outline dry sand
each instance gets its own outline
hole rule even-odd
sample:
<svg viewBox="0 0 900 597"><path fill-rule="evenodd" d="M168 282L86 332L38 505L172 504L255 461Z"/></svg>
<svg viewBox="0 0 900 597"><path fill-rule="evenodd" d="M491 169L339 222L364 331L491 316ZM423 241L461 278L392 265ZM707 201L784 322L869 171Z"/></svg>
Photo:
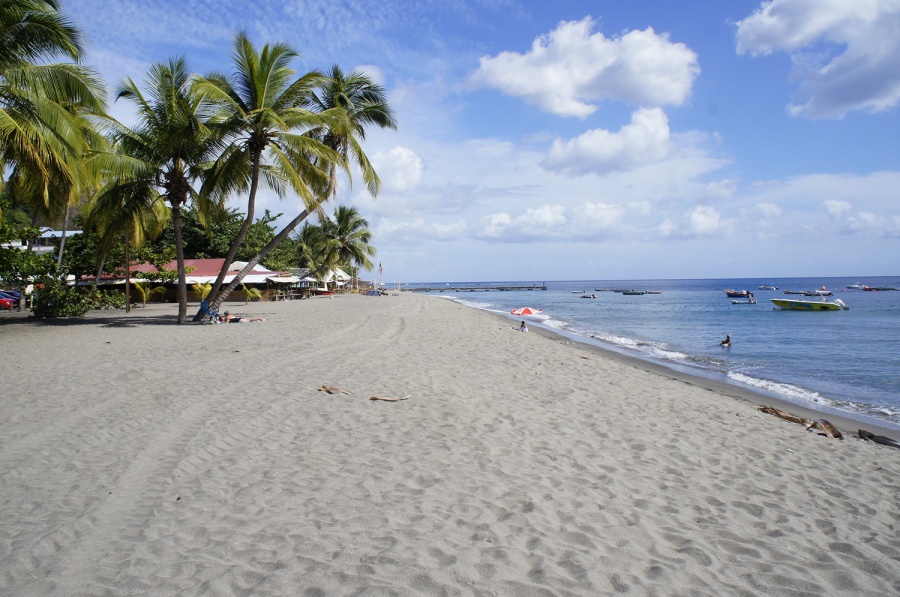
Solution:
<svg viewBox="0 0 900 597"><path fill-rule="evenodd" d="M734 393L663 371L656 371L543 334L512 331L513 322L439 298L405 294L385 297L355 297L229 306L234 313L267 317L267 323L175 326L173 306L154 306L131 313L98 312L74 321L44 322L5 317L0 323L2 397L0 401L0 594L5 595L630 595L898 595L900 589L900 450L850 437L840 442L757 411L754 403L733 398ZM347 390L350 394L319 392L323 384ZM370 396L409 398L398 402L371 401Z"/></svg>

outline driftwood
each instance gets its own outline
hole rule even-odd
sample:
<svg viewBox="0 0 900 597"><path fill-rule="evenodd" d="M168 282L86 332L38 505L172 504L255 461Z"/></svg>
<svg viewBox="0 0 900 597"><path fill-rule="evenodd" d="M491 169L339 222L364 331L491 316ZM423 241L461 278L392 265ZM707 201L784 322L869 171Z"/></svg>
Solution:
<svg viewBox="0 0 900 597"><path fill-rule="evenodd" d="M371 396L369 400L378 401L385 401L392 402L401 401L409 399L412 396L410 395L402 397L391 397Z"/></svg>
<svg viewBox="0 0 900 597"><path fill-rule="evenodd" d="M325 393L332 394L340 393L345 394L352 394L352 392L335 387L331 387L324 385L317 391L327 392Z"/></svg>
<svg viewBox="0 0 900 597"><path fill-rule="evenodd" d="M876 443L893 447L900 447L900 443L888 437L874 434L868 431L862 429L858 429L858 434L859 438Z"/></svg>
<svg viewBox="0 0 900 597"><path fill-rule="evenodd" d="M809 430L822 431L827 436L834 439L843 439L841 432L832 424L828 421L824 419L817 419L819 420L810 421L805 429Z"/></svg>
<svg viewBox="0 0 900 597"><path fill-rule="evenodd" d="M758 410L762 412L773 415L788 421L804 425L809 425L812 421L773 407L765 405L759 405Z"/></svg>

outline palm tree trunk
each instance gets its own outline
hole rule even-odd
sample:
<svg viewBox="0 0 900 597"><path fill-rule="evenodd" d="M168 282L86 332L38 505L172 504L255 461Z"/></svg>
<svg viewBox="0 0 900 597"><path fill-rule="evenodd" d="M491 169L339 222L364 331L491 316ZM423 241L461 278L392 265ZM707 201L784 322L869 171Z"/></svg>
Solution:
<svg viewBox="0 0 900 597"><path fill-rule="evenodd" d="M254 161L252 173L247 215L240 229L231 246L220 271L207 297L208 304L212 304L215 300L217 305L224 301L217 301L219 291L229 270L229 268L235 257L237 251L240 247L243 240L253 221L255 206L255 201L258 187L259 175L259 163L260 159L258 156L253 158ZM203 316L202 312L198 312L198 315L194 317L193 321L198 322Z"/></svg>
<svg viewBox="0 0 900 597"><path fill-rule="evenodd" d="M58 255L56 270L58 274L61 267L65 245L66 237L66 233L68 224L69 216L69 208L70 207L66 206L63 225L62 234Z"/></svg>
<svg viewBox="0 0 900 597"><path fill-rule="evenodd" d="M125 263L125 291L126 313L130 313L131 309L130 292L130 242L128 226L126 222L125 229L124 255Z"/></svg>
<svg viewBox="0 0 900 597"><path fill-rule="evenodd" d="M229 285L223 289L215 299L209 303L209 310L218 310L219 307L257 264L263 259L276 247L301 223L309 216L309 210L304 210L287 225L266 245L248 263L235 277ZM197 314L202 317L201 313Z"/></svg>
<svg viewBox="0 0 900 597"><path fill-rule="evenodd" d="M185 323L187 315L187 299L186 276L184 261L184 253L181 223L181 202L173 202L172 207L172 218L176 249L176 259L178 275L178 284L177 295L179 306L177 323L181 324Z"/></svg>

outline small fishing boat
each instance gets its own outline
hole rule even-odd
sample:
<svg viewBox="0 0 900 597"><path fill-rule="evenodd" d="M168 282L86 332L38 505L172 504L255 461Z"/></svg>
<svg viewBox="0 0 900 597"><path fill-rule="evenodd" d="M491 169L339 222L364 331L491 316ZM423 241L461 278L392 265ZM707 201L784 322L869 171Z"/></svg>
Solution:
<svg viewBox="0 0 900 597"><path fill-rule="evenodd" d="M764 285L766 284L757 286L758 290L778 290L777 286L771 285Z"/></svg>
<svg viewBox="0 0 900 597"><path fill-rule="evenodd" d="M752 297L747 300L732 300L731 302L736 305L739 304L757 304L757 300Z"/></svg>
<svg viewBox="0 0 900 597"><path fill-rule="evenodd" d="M782 310L813 311L823 311L827 310L832 311L847 310L850 308L839 299L833 301L829 301L824 299L821 301L811 301L795 299L769 299L777 307Z"/></svg>
<svg viewBox="0 0 900 597"><path fill-rule="evenodd" d="M596 295L592 294L583 294L585 295L581 295L580 298L585 299L595 299L596 297Z"/></svg>
<svg viewBox="0 0 900 597"><path fill-rule="evenodd" d="M849 289L857 289L861 290L867 288L867 286L857 282L857 283L850 285L849 285L845 288Z"/></svg>
<svg viewBox="0 0 900 597"><path fill-rule="evenodd" d="M622 294L631 296L636 295L643 295L647 293L644 291L635 290L631 289L633 290L626 290L622 291Z"/></svg>
<svg viewBox="0 0 900 597"><path fill-rule="evenodd" d="M725 289L726 296L729 298L747 298L750 294L748 290L741 290Z"/></svg>

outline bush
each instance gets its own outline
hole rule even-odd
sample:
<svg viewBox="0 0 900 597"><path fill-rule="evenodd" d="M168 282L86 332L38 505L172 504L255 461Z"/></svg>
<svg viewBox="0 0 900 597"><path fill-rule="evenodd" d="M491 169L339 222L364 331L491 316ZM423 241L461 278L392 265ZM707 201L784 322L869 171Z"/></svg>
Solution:
<svg viewBox="0 0 900 597"><path fill-rule="evenodd" d="M112 291L96 290L90 297L93 303L93 308L98 309L112 309L126 308L126 301L124 293L116 291Z"/></svg>
<svg viewBox="0 0 900 597"><path fill-rule="evenodd" d="M35 281L35 289L32 310L34 314L39 317L52 318L81 316L95 307L92 298L75 287L70 287L53 276L42 276Z"/></svg>

